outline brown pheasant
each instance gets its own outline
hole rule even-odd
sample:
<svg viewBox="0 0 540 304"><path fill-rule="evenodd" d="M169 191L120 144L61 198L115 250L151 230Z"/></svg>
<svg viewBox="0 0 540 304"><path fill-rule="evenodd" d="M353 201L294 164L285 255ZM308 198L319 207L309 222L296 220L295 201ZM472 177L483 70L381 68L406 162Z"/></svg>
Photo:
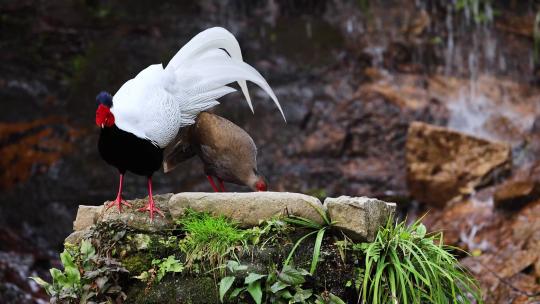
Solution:
<svg viewBox="0 0 540 304"><path fill-rule="evenodd" d="M175 144L165 152L164 169L166 173L173 170L178 164L196 155L203 161L205 173L210 183L215 192L226 191L223 182L227 182L250 187L254 191L267 191L267 185L263 176L257 172L257 148L252 138L244 130L228 120L217 115L202 111L198 116L195 124L185 129L178 137ZM219 181L219 189L214 183L213 176Z"/></svg>

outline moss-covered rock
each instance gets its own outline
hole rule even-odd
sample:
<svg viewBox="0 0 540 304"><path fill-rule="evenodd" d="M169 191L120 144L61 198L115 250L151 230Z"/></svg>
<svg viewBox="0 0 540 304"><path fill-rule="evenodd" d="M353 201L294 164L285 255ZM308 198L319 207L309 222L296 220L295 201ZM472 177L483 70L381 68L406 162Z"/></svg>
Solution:
<svg viewBox="0 0 540 304"><path fill-rule="evenodd" d="M225 216L206 211L184 210L182 217L173 220L167 206L171 194L156 197L158 206L166 213L165 219L158 217L150 221L147 214L137 212L136 208L146 203L144 199L131 201L133 208L120 213L116 209L92 208L82 208L78 228L84 229L69 238L72 242L78 242L82 239L90 239L96 247L98 254L119 262L129 273L122 277L120 284L126 303L219 303L219 282L226 276L235 277L234 282L226 296L226 303L252 303L251 297L244 282L249 275L259 274L259 285L266 301L271 298L271 286L287 264L302 270L302 279L287 287L292 294L303 293L309 294L310 301L305 303L315 303L315 298L333 294L344 299L356 299L356 291L351 283L357 270L358 258L352 258L351 252L345 253L337 244L346 237L340 230L330 226L330 221L323 216L326 212L317 199L321 213L312 210L315 220L296 217L296 223L286 222L284 215L279 215L281 207L275 209L271 214L278 213L275 218L269 217L259 223L246 226ZM317 229L325 232L316 250ZM245 288L237 295L230 299L233 288ZM318 261L317 268L312 266L314 253ZM285 203L284 211L295 209ZM314 270L314 275L309 275L306 270ZM297 222L307 221L305 226ZM94 212L86 216L85 211ZM99 215L93 211L100 209ZM234 270L232 264L238 265Z"/></svg>
<svg viewBox="0 0 540 304"><path fill-rule="evenodd" d="M132 274L139 274L147 270L151 267L152 257L147 254L136 254L138 255L134 255L128 256L123 258L121 262L124 267Z"/></svg>
<svg viewBox="0 0 540 304"><path fill-rule="evenodd" d="M180 276L170 276L165 278L156 286L148 288L144 283L137 283L129 287L127 291L127 299L126 303L141 304L159 303L168 304L178 303L201 304L219 303L219 297L217 283L211 276Z"/></svg>

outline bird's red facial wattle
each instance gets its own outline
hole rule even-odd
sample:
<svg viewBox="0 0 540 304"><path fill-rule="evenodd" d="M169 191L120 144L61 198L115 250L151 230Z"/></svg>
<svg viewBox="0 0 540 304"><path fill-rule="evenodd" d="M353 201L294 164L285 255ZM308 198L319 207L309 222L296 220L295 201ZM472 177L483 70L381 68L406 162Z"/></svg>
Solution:
<svg viewBox="0 0 540 304"><path fill-rule="evenodd" d="M263 178L258 178L260 179L256 182L255 186L258 192L259 191L267 191L267 185Z"/></svg>
<svg viewBox="0 0 540 304"><path fill-rule="evenodd" d="M97 109L96 114L96 125L100 126L102 128L107 127L111 127L113 126L115 122L115 118L113 114L110 110L110 108L102 104L100 104Z"/></svg>

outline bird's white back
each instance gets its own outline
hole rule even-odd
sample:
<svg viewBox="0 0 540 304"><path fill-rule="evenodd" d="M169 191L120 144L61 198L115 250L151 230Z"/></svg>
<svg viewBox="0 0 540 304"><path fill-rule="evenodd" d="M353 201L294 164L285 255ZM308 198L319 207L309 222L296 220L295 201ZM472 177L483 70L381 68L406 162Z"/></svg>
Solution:
<svg viewBox="0 0 540 304"><path fill-rule="evenodd" d="M252 81L263 89L273 100L282 114L283 112L276 96L266 81L253 67L242 61L241 51L237 41L231 33L221 28L212 28L198 34L183 47L171 60L165 69L161 64L152 65L142 71L134 78L125 83L114 96L111 111L115 116L115 122L118 128L131 133L141 138L148 139L161 148L165 148L176 136L180 128L194 123L195 117L201 112L218 104L217 99L236 90L225 85L234 82L238 82L251 109L252 105L247 91L246 80Z"/></svg>

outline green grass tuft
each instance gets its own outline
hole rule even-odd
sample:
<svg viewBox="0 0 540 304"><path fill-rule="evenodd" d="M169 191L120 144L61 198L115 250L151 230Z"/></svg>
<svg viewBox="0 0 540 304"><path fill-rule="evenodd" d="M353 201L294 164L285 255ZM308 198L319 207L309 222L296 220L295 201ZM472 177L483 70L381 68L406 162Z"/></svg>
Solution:
<svg viewBox="0 0 540 304"><path fill-rule="evenodd" d="M385 227L380 229L373 243L354 244L353 248L363 253L365 260L364 271L359 273L357 285L359 289L359 296L362 303L456 303L481 303L481 297L477 283L459 263L451 253L455 248L443 245L442 234L426 234L426 227L418 221L409 226L402 223L394 224L391 220Z"/></svg>
<svg viewBox="0 0 540 304"><path fill-rule="evenodd" d="M210 214L187 210L186 215L176 222L181 225L186 234L185 238L180 241L180 247L182 251L186 253L186 267L190 267L196 261L208 261L212 267L223 264L226 257L234 254L235 249L240 249L245 247L248 237L245 230L239 229L235 223L223 216L214 216Z"/></svg>

